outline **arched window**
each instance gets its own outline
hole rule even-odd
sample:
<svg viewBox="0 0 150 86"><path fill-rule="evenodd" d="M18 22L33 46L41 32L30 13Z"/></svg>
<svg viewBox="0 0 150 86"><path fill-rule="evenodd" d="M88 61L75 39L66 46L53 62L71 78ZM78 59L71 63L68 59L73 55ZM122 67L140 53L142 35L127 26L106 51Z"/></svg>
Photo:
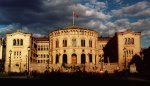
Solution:
<svg viewBox="0 0 150 86"><path fill-rule="evenodd" d="M129 37L128 40L128 44L131 44L131 41Z"/></svg>
<svg viewBox="0 0 150 86"><path fill-rule="evenodd" d="M72 46L76 47L76 39L72 39Z"/></svg>
<svg viewBox="0 0 150 86"><path fill-rule="evenodd" d="M75 53L71 55L72 64L77 64L77 55Z"/></svg>
<svg viewBox="0 0 150 86"><path fill-rule="evenodd" d="M23 45L23 39L20 40L20 45Z"/></svg>
<svg viewBox="0 0 150 86"><path fill-rule="evenodd" d="M16 39L13 40L13 45L16 45Z"/></svg>

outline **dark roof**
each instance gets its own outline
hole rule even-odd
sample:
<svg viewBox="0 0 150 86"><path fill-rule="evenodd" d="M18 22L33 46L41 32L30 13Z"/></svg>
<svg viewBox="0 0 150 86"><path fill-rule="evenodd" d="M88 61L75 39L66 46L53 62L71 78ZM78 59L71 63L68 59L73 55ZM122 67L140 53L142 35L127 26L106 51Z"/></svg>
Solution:
<svg viewBox="0 0 150 86"><path fill-rule="evenodd" d="M108 41L113 37L98 37L98 41Z"/></svg>
<svg viewBox="0 0 150 86"><path fill-rule="evenodd" d="M35 37L33 38L37 41L49 41L49 38L47 37L41 37L35 38Z"/></svg>

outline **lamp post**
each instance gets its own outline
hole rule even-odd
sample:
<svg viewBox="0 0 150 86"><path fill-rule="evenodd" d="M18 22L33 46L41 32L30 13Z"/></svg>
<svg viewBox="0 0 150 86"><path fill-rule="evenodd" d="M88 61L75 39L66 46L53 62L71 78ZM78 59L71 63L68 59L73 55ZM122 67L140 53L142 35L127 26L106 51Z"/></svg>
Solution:
<svg viewBox="0 0 150 86"><path fill-rule="evenodd" d="M100 73L104 72L103 71L103 56L99 55L100 59L99 61L100 67Z"/></svg>
<svg viewBox="0 0 150 86"><path fill-rule="evenodd" d="M103 65L104 59L105 58L101 57L101 66L103 72Z"/></svg>
<svg viewBox="0 0 150 86"><path fill-rule="evenodd" d="M124 69L126 69L126 53L127 49L125 48L123 49L124 53L124 56L125 60L124 65Z"/></svg>
<svg viewBox="0 0 150 86"><path fill-rule="evenodd" d="M27 61L28 56L26 54L26 73L27 71L28 66L27 68L27 63L28 59Z"/></svg>
<svg viewBox="0 0 150 86"><path fill-rule="evenodd" d="M30 76L30 71L29 66L30 68L29 64L30 60L29 51L30 53L30 47L28 47L28 76Z"/></svg>
<svg viewBox="0 0 150 86"><path fill-rule="evenodd" d="M143 59L143 51L141 49L140 54L142 61Z"/></svg>
<svg viewBox="0 0 150 86"><path fill-rule="evenodd" d="M49 72L49 59L48 57L47 64L47 72Z"/></svg>
<svg viewBox="0 0 150 86"><path fill-rule="evenodd" d="M9 62L9 74L11 71L11 58L12 50L10 50L9 53L10 53Z"/></svg>

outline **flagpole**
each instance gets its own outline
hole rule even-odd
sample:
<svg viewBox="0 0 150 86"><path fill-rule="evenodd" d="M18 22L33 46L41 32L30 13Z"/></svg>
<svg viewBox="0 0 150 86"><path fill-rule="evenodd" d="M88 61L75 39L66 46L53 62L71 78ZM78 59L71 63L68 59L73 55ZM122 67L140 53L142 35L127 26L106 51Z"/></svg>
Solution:
<svg viewBox="0 0 150 86"><path fill-rule="evenodd" d="M74 10L73 12L73 27L74 25Z"/></svg>

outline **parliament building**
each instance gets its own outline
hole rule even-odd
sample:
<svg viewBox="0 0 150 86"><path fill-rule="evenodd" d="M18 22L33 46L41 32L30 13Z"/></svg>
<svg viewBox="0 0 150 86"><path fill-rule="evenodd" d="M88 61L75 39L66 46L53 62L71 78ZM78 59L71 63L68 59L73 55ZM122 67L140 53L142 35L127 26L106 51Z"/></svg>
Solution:
<svg viewBox="0 0 150 86"><path fill-rule="evenodd" d="M99 33L97 31L90 29L77 26L70 26L50 32L49 33L48 37L34 37L33 38L32 33L28 33L18 30L15 32L6 34L6 52L2 53L6 53L5 62L5 72L15 72L36 71L40 73L42 73L46 71L53 71L72 72L82 70L80 71L94 72L107 71L111 73L112 73L116 70L121 71L125 69L130 69L131 72L136 72L136 68L135 64L129 65L129 63L134 55L139 55L139 54L141 50L141 33L139 32L134 32L130 29L125 30L127 31L121 32L116 32L113 37L101 37Z"/></svg>

